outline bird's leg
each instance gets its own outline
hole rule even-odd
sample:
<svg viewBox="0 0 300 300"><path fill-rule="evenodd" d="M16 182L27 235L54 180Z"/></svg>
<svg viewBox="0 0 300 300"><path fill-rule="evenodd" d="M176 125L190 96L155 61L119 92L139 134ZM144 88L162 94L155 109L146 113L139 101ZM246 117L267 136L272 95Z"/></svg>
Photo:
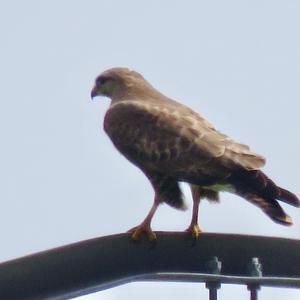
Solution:
<svg viewBox="0 0 300 300"><path fill-rule="evenodd" d="M142 232L146 233L147 236L150 241L156 240L156 234L152 231L151 226L151 222L154 215L160 203L157 197L155 197L154 202L151 208L146 217L141 224L129 230L129 231L131 234L131 239L134 240L138 240Z"/></svg>
<svg viewBox="0 0 300 300"><path fill-rule="evenodd" d="M186 230L188 232L192 233L193 236L197 238L198 238L199 234L200 236L201 230L198 224L198 211L199 207L201 190L199 186L193 185L191 185L191 189L193 201L193 208L192 217L190 225Z"/></svg>

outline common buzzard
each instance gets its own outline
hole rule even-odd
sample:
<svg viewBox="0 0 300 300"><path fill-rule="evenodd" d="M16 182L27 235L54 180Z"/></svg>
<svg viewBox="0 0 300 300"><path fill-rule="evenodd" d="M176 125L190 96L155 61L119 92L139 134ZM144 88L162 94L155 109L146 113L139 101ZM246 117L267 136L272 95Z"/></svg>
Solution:
<svg viewBox="0 0 300 300"><path fill-rule="evenodd" d="M251 151L247 145L237 143L229 137L218 131L203 117L186 106L165 96L153 87L138 73L126 68L114 68L107 70L97 77L90 97L101 95L111 98L111 103L104 120L104 129L117 149L130 161L144 172L151 183L155 192L154 203L148 214L142 223L131 230L133 239L138 239L141 232L145 232L150 240L157 238L150 226L151 220L159 204L164 202L177 209L185 209L183 196L178 182L185 182L189 184L192 192L193 202L193 211L191 223L187 230L197 238L201 231L198 225L198 210L200 199L206 198L210 201L219 201L219 191L227 191L238 195L259 207L275 222L285 225L292 225L292 220L283 210L277 200L296 206L300 206L298 198L292 193L278 186L259 169L266 163L264 157Z"/></svg>

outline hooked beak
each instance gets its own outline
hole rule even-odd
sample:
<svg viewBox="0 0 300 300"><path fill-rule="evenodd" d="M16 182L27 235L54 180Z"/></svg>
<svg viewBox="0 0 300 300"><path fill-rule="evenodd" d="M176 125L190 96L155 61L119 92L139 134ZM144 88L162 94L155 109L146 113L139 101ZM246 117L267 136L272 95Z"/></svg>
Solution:
<svg viewBox="0 0 300 300"><path fill-rule="evenodd" d="M91 93L91 98L93 101L93 98L99 95L99 93L96 85L95 85L92 90Z"/></svg>

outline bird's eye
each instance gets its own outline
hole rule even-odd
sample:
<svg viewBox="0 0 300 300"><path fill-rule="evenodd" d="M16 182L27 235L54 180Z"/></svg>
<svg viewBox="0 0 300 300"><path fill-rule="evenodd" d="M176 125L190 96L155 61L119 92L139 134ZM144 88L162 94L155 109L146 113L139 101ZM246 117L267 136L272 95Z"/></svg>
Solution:
<svg viewBox="0 0 300 300"><path fill-rule="evenodd" d="M109 78L103 77L99 77L96 81L97 86L100 86L106 83L107 82Z"/></svg>

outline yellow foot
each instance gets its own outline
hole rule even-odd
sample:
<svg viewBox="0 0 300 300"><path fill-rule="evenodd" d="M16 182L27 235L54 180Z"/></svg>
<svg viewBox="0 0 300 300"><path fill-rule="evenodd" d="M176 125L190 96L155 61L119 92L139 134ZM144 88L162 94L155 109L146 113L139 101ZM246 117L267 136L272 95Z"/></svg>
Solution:
<svg viewBox="0 0 300 300"><path fill-rule="evenodd" d="M145 233L150 241L152 241L156 240L156 234L152 231L150 226L148 225L141 224L127 231L131 233L131 239L137 241L135 240L139 240L141 233Z"/></svg>
<svg viewBox="0 0 300 300"><path fill-rule="evenodd" d="M186 230L186 231L191 233L193 237L198 238L202 231L201 230L198 224L197 223L195 224L191 224Z"/></svg>

